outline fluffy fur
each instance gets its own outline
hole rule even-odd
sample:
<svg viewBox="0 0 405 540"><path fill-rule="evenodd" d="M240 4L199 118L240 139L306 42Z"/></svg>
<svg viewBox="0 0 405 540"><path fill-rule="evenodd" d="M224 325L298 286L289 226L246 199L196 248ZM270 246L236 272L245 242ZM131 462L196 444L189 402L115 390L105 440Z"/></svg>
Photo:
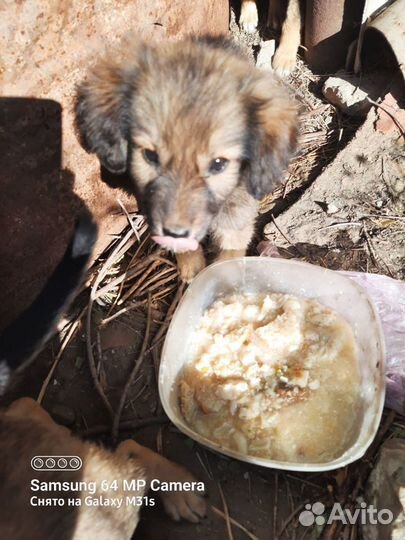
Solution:
<svg viewBox="0 0 405 540"><path fill-rule="evenodd" d="M152 234L158 236L187 237L200 241L208 234L217 246L220 258L243 255L252 237L259 200L273 189L279 181L295 147L297 127L296 107L270 74L257 70L228 40L205 38L163 44L127 43L104 58L90 71L87 79L79 88L76 109L77 123L85 149L95 153L106 168L115 173L129 172L133 180L134 190L147 216ZM182 278L189 281L206 264L201 247L197 250L179 254L178 261Z"/></svg>

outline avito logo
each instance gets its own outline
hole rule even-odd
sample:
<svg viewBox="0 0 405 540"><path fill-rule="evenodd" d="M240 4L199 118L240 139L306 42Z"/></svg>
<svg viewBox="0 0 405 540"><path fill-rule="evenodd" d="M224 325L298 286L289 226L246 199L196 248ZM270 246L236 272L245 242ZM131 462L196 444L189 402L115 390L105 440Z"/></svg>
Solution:
<svg viewBox="0 0 405 540"><path fill-rule="evenodd" d="M377 509L372 505L368 506L364 501L356 508L352 510L344 507L339 503L334 504L329 514L325 513L325 507L323 503L319 502L312 504L306 504L304 509L299 516L299 522L304 526L310 526L314 524L321 526L325 524L330 524L335 521L339 521L345 525L358 523L375 525L379 523L383 525L392 523L394 517L392 511L388 509Z"/></svg>

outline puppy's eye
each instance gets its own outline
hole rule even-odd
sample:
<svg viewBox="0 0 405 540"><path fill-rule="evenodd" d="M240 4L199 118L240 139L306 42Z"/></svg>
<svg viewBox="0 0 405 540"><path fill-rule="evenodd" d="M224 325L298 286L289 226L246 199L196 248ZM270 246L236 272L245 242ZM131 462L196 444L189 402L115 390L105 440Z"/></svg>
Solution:
<svg viewBox="0 0 405 540"><path fill-rule="evenodd" d="M160 162L159 157L156 151L149 149L143 149L142 151L142 155L146 162L154 166L159 166Z"/></svg>
<svg viewBox="0 0 405 540"><path fill-rule="evenodd" d="M209 174L213 174L212 175L221 173L225 170L229 163L228 159L219 157L214 159L210 162L208 170Z"/></svg>

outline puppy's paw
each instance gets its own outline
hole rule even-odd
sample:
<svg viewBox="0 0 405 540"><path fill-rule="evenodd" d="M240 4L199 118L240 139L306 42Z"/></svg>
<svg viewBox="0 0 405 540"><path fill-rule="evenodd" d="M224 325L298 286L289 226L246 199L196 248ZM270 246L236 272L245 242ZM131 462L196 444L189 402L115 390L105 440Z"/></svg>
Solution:
<svg viewBox="0 0 405 540"><path fill-rule="evenodd" d="M186 482L196 482L195 478L185 469L153 451L140 445L132 440L126 440L119 445L116 451L117 454L126 458L136 460L149 482L157 478L162 483L175 482L179 482L183 484ZM159 492L166 511L175 521L185 519L191 522L196 523L206 515L206 503L202 496L205 492L197 491L166 491L160 490Z"/></svg>
<svg viewBox="0 0 405 540"><path fill-rule="evenodd" d="M275 53L273 57L272 64L274 70L279 76L283 77L287 76L294 71L296 64L296 58L297 50L293 49L286 48L279 46Z"/></svg>
<svg viewBox="0 0 405 540"><path fill-rule="evenodd" d="M199 272L205 268L206 264L205 258L201 247L195 251L190 251L182 253L177 253L176 257L179 269L180 278L185 282L190 283Z"/></svg>
<svg viewBox="0 0 405 540"><path fill-rule="evenodd" d="M160 493L164 507L169 516L175 521L179 521L183 519L187 520L193 523L198 523L201 518L205 517L207 508L204 498L202 497L203 493L196 491L169 491ZM174 481L183 483L196 481L194 477L185 469L165 459L165 470L162 476L169 481Z"/></svg>
<svg viewBox="0 0 405 540"><path fill-rule="evenodd" d="M220 250L215 260L215 262L223 261L231 259L245 256L247 250L243 249L239 249L241 250Z"/></svg>
<svg viewBox="0 0 405 540"><path fill-rule="evenodd" d="M242 2L239 23L240 27L247 33L253 33L257 29L258 23L258 12L255 0L243 0Z"/></svg>

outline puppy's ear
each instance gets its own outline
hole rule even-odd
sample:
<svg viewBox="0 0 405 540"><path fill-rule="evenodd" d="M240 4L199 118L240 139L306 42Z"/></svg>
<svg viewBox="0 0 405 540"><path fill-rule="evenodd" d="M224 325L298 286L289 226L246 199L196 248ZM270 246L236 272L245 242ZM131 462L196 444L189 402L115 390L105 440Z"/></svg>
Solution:
<svg viewBox="0 0 405 540"><path fill-rule="evenodd" d="M249 193L259 200L271 192L282 179L282 175L288 164L296 148L298 124L298 114L297 107L293 100L288 97L286 90L281 89L270 74L258 73L255 79L250 81L245 96L246 96L250 126L249 135L246 145L246 152L248 160L244 173Z"/></svg>
<svg viewBox="0 0 405 540"><path fill-rule="evenodd" d="M130 134L130 104L134 89L135 79L135 68L122 63L115 63L107 59L98 64L89 75L87 80L78 89L75 109L77 126L83 146L89 152L96 153L103 166L111 172L117 174L125 172L127 167L128 141Z"/></svg>

